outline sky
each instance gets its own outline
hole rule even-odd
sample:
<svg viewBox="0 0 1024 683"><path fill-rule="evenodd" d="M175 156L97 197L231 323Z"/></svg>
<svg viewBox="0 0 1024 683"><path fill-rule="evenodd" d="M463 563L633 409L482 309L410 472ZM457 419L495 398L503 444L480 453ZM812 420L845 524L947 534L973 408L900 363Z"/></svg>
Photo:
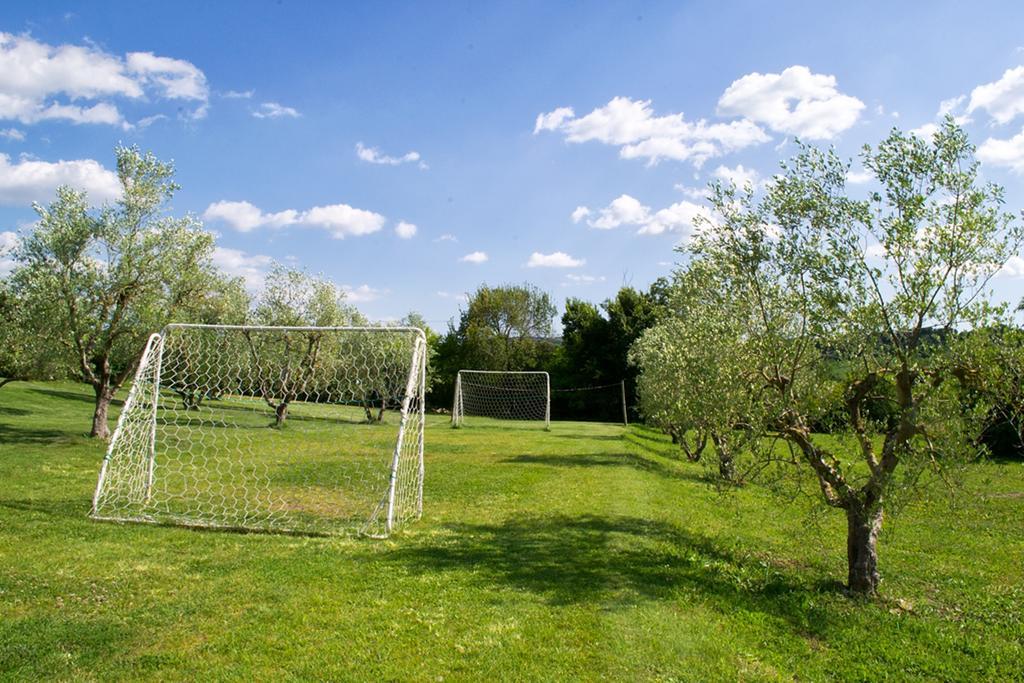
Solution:
<svg viewBox="0 0 1024 683"><path fill-rule="evenodd" d="M790 3L419 2L341 3L337 2L11 2L0 5L0 274L13 266L5 249L34 224L33 201L49 202L61 183L86 189L96 206L117 196L113 147L133 144L175 164L180 185L172 210L197 215L216 236L215 261L257 293L273 260L322 274L346 289L349 299L373 320L394 320L414 309L440 329L478 285L531 282L548 291L559 305L570 295L600 302L625 284L642 288L671 270L705 205L700 191L715 179L762 183L794 149L793 138L834 148L854 161L849 180L853 191L864 184L856 157L863 143L877 143L894 126L926 135L945 112L957 117L977 145L983 177L1006 187L1007 209L1024 209L1024 4L1018 2ZM996 298L1015 302L1024 296L1024 259L1017 255L994 280Z"/></svg>

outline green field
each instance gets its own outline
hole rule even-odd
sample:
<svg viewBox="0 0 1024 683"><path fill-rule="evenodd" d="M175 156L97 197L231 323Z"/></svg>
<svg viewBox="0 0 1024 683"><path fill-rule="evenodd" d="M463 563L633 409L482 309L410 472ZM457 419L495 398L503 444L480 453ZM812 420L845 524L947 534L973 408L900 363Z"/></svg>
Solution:
<svg viewBox="0 0 1024 683"><path fill-rule="evenodd" d="M839 514L814 515L807 503L784 504L752 485L724 496L709 482L702 466L676 460L665 438L639 427L555 422L550 432L514 426L450 429L444 416L429 416L424 518L385 541L202 531L174 527L96 522L86 517L104 446L86 438L92 396L80 385L14 383L0 390L0 679L210 679L451 680L841 680L914 679L1009 680L1024 677L1024 466L1017 462L974 465L954 505L946 498L922 501L888 522L881 541L882 599L864 603L843 596L845 521ZM281 437L322 449L324 433L298 424Z"/></svg>

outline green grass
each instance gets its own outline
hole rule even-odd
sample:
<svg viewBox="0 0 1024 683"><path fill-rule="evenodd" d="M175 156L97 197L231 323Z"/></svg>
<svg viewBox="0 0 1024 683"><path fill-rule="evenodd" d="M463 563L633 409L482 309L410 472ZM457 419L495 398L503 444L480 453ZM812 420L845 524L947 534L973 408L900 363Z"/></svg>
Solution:
<svg viewBox="0 0 1024 683"><path fill-rule="evenodd" d="M1020 679L1024 666L1024 468L1018 462L974 465L955 507L943 500L923 500L888 522L881 541L882 599L865 603L844 597L844 521L838 514L814 515L806 502L786 505L753 486L722 495L709 483L701 466L674 460L665 438L642 428L555 422L550 432L518 427L450 429L442 416L431 416L427 428L427 471L424 518L387 541L217 532L91 521L86 516L104 447L84 436L91 410L88 391L73 384L13 384L0 390L0 679L188 679L473 680L735 680ZM304 425L293 432L317 444L319 432Z"/></svg>

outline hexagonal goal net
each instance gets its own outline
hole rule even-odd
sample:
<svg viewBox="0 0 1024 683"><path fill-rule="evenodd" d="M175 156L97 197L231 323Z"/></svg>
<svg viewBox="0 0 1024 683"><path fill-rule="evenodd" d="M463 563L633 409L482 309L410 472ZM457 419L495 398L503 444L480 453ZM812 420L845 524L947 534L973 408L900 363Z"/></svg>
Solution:
<svg viewBox="0 0 1024 683"><path fill-rule="evenodd" d="M550 428L550 378L546 371L495 371L462 369L457 373L452 414L452 426L459 427L466 425L483 426L496 421L515 421Z"/></svg>
<svg viewBox="0 0 1024 683"><path fill-rule="evenodd" d="M400 525L422 514L424 401L426 345L423 332L415 328L363 327L270 327L173 324L149 339L102 465L91 511L93 518L247 530L326 534L360 533L381 538Z"/></svg>

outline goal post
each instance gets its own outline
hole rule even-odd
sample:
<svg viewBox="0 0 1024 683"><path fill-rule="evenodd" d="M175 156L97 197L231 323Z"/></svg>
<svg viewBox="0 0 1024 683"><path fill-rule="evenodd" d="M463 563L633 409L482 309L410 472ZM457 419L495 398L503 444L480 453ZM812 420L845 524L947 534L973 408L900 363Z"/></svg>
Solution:
<svg viewBox="0 0 1024 683"><path fill-rule="evenodd" d="M422 514L423 448L426 341L421 329L404 327L282 327L172 324L150 337L101 466L90 515L96 519L329 535L355 533L381 538Z"/></svg>
<svg viewBox="0 0 1024 683"><path fill-rule="evenodd" d="M452 412L452 427L460 427L466 424L467 417L500 420L508 420L543 423L545 429L550 429L551 407L551 390L549 373L542 371L500 371L463 369L457 372Z"/></svg>

